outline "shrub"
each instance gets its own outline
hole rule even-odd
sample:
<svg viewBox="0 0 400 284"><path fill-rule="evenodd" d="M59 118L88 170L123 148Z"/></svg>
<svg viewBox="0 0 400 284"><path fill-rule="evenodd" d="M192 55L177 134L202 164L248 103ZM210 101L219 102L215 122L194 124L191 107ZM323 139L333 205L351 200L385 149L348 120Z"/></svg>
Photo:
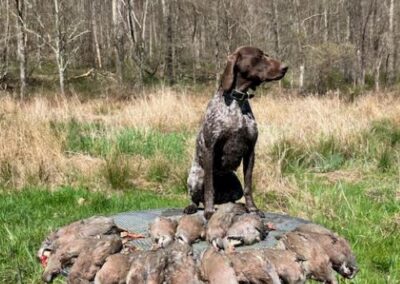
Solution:
<svg viewBox="0 0 400 284"><path fill-rule="evenodd" d="M329 90L334 90L338 89L342 90L346 90L350 84L354 81L353 75L346 70L350 70L356 59L356 54L353 45L343 44L325 43L319 45L313 46L307 50L306 59L307 57L307 66L306 75L308 90L322 94L326 93Z"/></svg>
<svg viewBox="0 0 400 284"><path fill-rule="evenodd" d="M281 141L274 145L270 154L275 161L278 161L282 172L292 171L298 168L307 168L317 172L326 172L339 169L344 163L349 154L345 148L341 147L339 142L333 137L326 138L321 138L318 143L310 145L306 145L287 140Z"/></svg>
<svg viewBox="0 0 400 284"><path fill-rule="evenodd" d="M104 171L104 175L112 188L115 189L124 189L130 186L130 180L131 170L129 166L128 160L124 156L117 152L115 152L110 154L106 157L106 161Z"/></svg>
<svg viewBox="0 0 400 284"><path fill-rule="evenodd" d="M72 119L65 123L58 123L52 122L51 125L52 129L56 132L57 135L63 137L63 150L67 152L88 154L98 156L104 156L111 151L111 144L107 136L107 130L103 124L97 123L82 123L74 119Z"/></svg>
<svg viewBox="0 0 400 284"><path fill-rule="evenodd" d="M161 157L157 157L157 158L152 160L149 167L147 174L147 178L151 181L156 182L163 182L167 180L169 176L170 172L170 162L169 162L165 159Z"/></svg>

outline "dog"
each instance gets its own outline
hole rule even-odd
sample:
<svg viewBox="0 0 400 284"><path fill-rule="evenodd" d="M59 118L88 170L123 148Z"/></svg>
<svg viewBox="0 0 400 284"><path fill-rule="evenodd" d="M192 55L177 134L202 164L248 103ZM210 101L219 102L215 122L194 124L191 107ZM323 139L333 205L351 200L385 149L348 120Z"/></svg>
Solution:
<svg viewBox="0 0 400 284"><path fill-rule="evenodd" d="M208 220L214 212L214 204L220 204L228 202L234 202L244 195L246 206L249 212L255 212L263 218L263 214L255 205L252 194L252 175L254 164L254 148L258 137L257 125L248 100L254 96L247 91L254 90L263 82L273 81L282 79L289 68L279 61L271 58L258 48L245 46L239 48L228 57L226 67L222 76L219 89L208 105L203 123L197 137L195 154L188 178L188 189L192 203L184 209L184 213L191 214L196 212L200 203L204 204L204 215ZM244 184L244 190L235 172L243 160Z"/></svg>

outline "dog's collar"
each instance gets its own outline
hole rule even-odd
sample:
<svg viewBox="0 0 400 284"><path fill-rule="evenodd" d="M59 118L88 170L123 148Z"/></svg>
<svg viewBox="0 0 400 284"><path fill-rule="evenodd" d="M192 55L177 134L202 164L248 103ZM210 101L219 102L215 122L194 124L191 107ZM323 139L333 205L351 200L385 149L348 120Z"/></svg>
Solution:
<svg viewBox="0 0 400 284"><path fill-rule="evenodd" d="M233 89L231 92L223 94L226 96L228 96L233 99L239 102L242 102L246 100L250 99L254 97L254 95L253 93L243 92L236 89Z"/></svg>

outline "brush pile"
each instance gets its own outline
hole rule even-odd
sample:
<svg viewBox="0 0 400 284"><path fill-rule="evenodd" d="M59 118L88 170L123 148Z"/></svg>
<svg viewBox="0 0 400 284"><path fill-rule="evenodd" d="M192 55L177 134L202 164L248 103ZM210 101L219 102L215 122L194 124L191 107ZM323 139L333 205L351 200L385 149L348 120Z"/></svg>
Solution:
<svg viewBox="0 0 400 284"><path fill-rule="evenodd" d="M169 283L173 284L206 283L305 283L308 278L327 283L337 283L335 271L345 278L353 278L358 270L355 258L347 241L324 227L310 223L299 225L295 229L280 236L274 248L256 248L252 245L270 237L268 233L274 229L273 225L253 214L246 212L245 207L240 204L227 203L220 206L207 223L201 214L165 217L159 216L150 224L146 235L126 231L115 225L113 218L95 217L73 223L64 227L49 235L38 251L38 256L44 268L42 280L49 283L60 274L66 275L69 283L97 283L101 284L114 283ZM151 240L151 249L141 249L134 245L134 240L141 238ZM209 244L200 254L193 251L193 245L204 240Z"/></svg>

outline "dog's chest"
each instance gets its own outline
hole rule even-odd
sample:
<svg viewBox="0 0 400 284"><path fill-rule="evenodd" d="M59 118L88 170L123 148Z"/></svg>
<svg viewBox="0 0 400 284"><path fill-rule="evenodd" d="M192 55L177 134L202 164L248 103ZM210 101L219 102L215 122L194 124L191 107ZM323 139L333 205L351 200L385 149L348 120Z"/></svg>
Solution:
<svg viewBox="0 0 400 284"><path fill-rule="evenodd" d="M221 116L221 131L224 133L220 136L227 137L230 139L237 140L237 139L242 140L252 141L256 139L258 134L257 125L252 113L250 112L243 114L241 108L237 105L232 105L232 106L223 110Z"/></svg>
<svg viewBox="0 0 400 284"><path fill-rule="evenodd" d="M213 130L217 131L216 136L218 137L215 151L216 165L220 170L235 170L240 164L244 156L254 144L257 138L258 133L257 130L257 125L251 112L243 114L241 109L238 107L224 108L219 114L217 120L217 127Z"/></svg>

